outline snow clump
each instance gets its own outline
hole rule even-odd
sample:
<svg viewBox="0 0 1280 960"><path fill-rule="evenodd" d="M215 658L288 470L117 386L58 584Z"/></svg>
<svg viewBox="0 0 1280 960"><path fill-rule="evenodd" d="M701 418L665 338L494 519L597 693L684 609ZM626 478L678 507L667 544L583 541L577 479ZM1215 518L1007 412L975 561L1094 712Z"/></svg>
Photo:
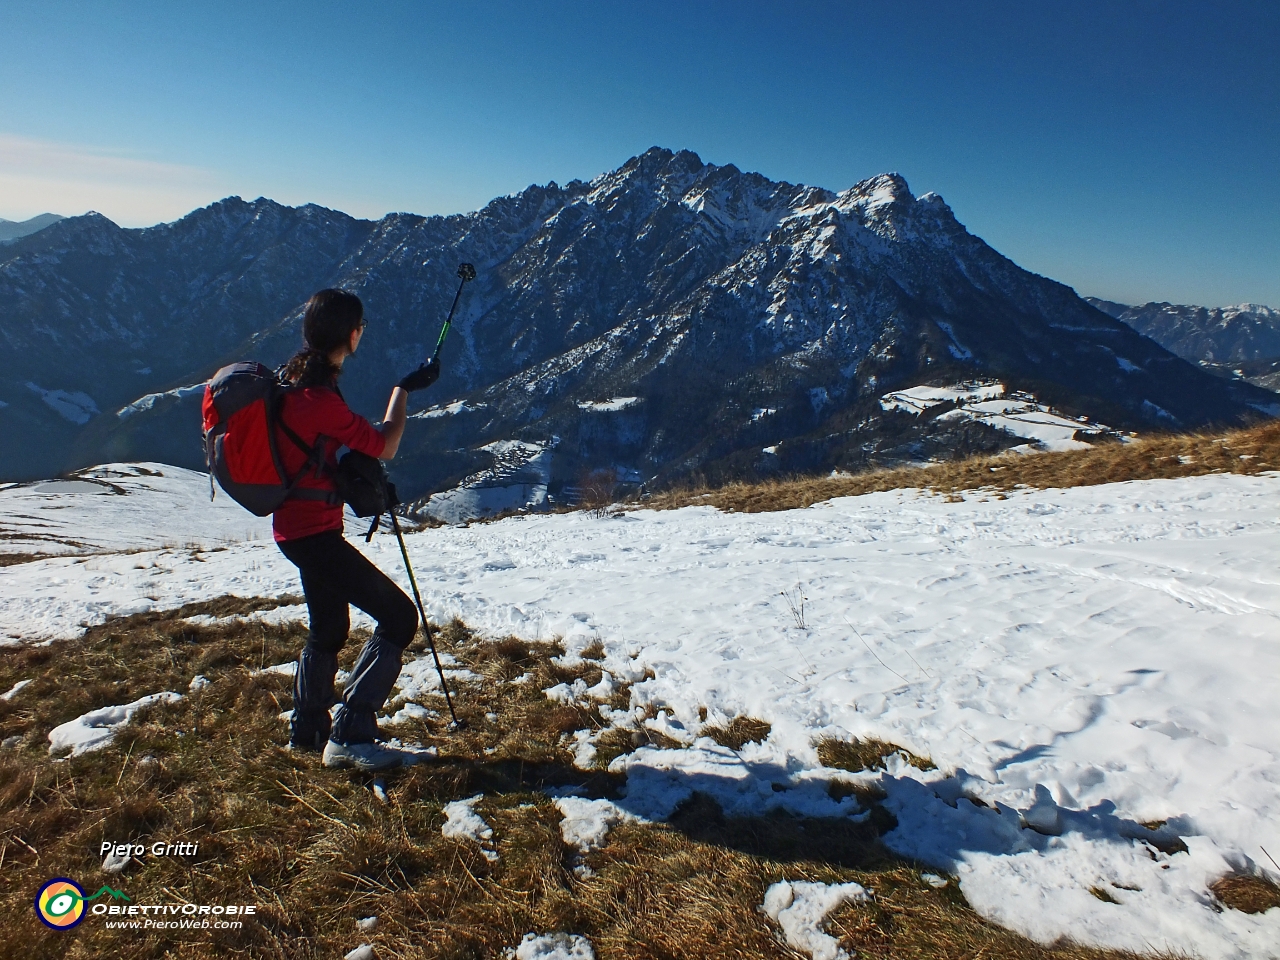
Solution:
<svg viewBox="0 0 1280 960"><path fill-rule="evenodd" d="M822 923L830 913L846 902L865 902L871 898L861 885L854 883L828 885L823 883L782 881L769 887L765 894L762 911L781 926L786 944L794 949L808 952L814 960L848 960L848 953L840 948L837 940L820 930Z"/></svg>
<svg viewBox="0 0 1280 960"><path fill-rule="evenodd" d="M534 933L525 934L520 944L515 948L504 952L505 960L595 960L595 953L589 941L580 935L560 933L539 935Z"/></svg>
<svg viewBox="0 0 1280 960"><path fill-rule="evenodd" d="M181 699L183 695L173 692L162 692L143 697L129 704L104 707L94 710L54 728L47 734L50 743L49 752L53 754L70 747L72 757L105 747L138 710L156 702L173 702Z"/></svg>

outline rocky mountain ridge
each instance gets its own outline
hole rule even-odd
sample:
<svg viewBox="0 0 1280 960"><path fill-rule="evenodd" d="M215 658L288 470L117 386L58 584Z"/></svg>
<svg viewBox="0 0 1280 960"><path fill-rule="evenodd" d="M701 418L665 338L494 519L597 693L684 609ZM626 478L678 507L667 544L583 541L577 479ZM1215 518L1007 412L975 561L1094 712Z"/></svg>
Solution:
<svg viewBox="0 0 1280 960"><path fill-rule="evenodd" d="M11 444L10 436L42 437L58 467L143 458L199 466L198 384L223 362L244 356L278 364L297 346L301 303L321 286L340 285L362 296L370 322L360 353L349 362L342 388L355 409L377 416L390 384L428 352L456 287L456 263L472 261L481 274L468 288L444 355L444 374L413 418L394 471L403 496L417 499L487 472L524 449L551 493L598 473L658 483L695 475L713 480L897 463L1007 447L1023 441L978 423L884 409L879 398L896 388L994 377L1072 415L1089 414L1121 430L1236 421L1269 409L1272 394L1209 376L1077 297L1069 288L1021 269L967 231L934 193L915 198L900 175L881 174L839 193L703 163L695 154L654 148L592 181L530 187L469 214L440 217L393 214L373 223L328 210L229 198L169 225L124 231L100 217L72 218L0 252L0 394L5 474L35 473L30 443ZM54 391L83 395L97 412L79 427L52 410ZM529 482L531 468L508 464L501 471Z"/></svg>
<svg viewBox="0 0 1280 960"><path fill-rule="evenodd" d="M1230 379L1241 379L1269 390L1280 392L1280 311L1264 305L1248 303L1216 308L1155 302L1132 306L1089 297L1088 302L1155 340L1167 349L1217 375Z"/></svg>
<svg viewBox="0 0 1280 960"><path fill-rule="evenodd" d="M1194 362L1226 363L1280 358L1280 310L1259 304L1245 303L1233 306L1211 308L1193 305L1178 305L1165 302L1152 302L1133 306L1087 297L1089 303L1153 339L1175 354Z"/></svg>

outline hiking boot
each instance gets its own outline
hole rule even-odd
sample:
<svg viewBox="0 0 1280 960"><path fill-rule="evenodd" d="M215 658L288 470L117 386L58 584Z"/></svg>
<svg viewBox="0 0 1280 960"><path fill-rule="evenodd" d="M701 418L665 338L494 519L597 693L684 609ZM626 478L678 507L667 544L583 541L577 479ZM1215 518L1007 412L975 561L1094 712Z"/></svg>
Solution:
<svg viewBox="0 0 1280 960"><path fill-rule="evenodd" d="M324 748L322 762L325 767L341 769L356 769L364 771L376 771L399 766L405 763L405 755L400 751L371 742L344 745L329 739Z"/></svg>

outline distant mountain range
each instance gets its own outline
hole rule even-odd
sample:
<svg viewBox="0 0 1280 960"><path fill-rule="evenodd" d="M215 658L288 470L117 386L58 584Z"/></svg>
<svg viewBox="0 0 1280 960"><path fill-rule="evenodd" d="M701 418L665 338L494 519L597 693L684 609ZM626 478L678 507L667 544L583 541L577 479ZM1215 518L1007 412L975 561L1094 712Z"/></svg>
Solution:
<svg viewBox="0 0 1280 960"><path fill-rule="evenodd" d="M1219 308L1154 302L1133 306L1092 298L1085 298L1093 305L1153 339L1172 352L1221 376L1243 379L1273 391L1280 391L1280 311L1267 306L1248 303Z"/></svg>
<svg viewBox="0 0 1280 960"><path fill-rule="evenodd" d="M695 476L710 480L863 468L1002 449L1025 441L975 420L945 416L947 405L916 414L880 400L893 391L919 385L996 379L1071 416L1088 415L1124 431L1236 422L1280 411L1274 393L1209 375L1054 282L1023 270L966 231L938 195L913 196L901 176L878 175L840 193L703 163L695 154L654 148L592 181L534 186L465 215L424 217L401 213L366 222L326 208L229 198L170 224L128 231L97 215L69 218L0 252L0 475L23 478L94 462L147 459L199 467L199 384L222 363L246 356L281 363L298 345L301 305L316 288L341 285L363 297L370 323L360 352L343 374L343 391L355 409L377 417L392 383L429 351L453 295L460 260L477 265L444 353L444 373L416 410L392 473L407 499L473 482L556 491L582 487L593 475L658 484Z"/></svg>
<svg viewBox="0 0 1280 960"><path fill-rule="evenodd" d="M0 242L4 242L17 239L37 232L65 218L55 214L45 213L20 222L0 218Z"/></svg>

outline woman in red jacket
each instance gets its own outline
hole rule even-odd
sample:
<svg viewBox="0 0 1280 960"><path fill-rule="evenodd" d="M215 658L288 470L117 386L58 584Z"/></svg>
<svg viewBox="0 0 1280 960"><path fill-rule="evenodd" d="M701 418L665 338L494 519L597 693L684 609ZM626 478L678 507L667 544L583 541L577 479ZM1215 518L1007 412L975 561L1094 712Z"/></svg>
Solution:
<svg viewBox="0 0 1280 960"><path fill-rule="evenodd" d="M303 322L304 347L286 364L285 377L297 387L286 395L280 418L305 444L313 446L324 437L326 471L313 471L298 486L333 493L330 503L320 499L288 499L273 515L273 535L281 551L299 570L310 619L310 634L299 658L295 680L290 749L322 750L325 766L376 770L401 764L405 755L377 744L376 718L400 672L402 652L417 634L418 616L414 604L401 589L344 538L342 505L331 477L342 446L386 461L395 456L405 427L408 392L429 386L439 375L438 363L421 366L393 388L381 429L350 410L336 385L344 363L358 348L366 324L360 298L343 290L325 289L307 302ZM345 685L342 700L330 723L338 654L349 633L349 604L363 610L377 622L376 630L359 654ZM307 457L299 447L282 440L278 447L290 477L303 468Z"/></svg>

